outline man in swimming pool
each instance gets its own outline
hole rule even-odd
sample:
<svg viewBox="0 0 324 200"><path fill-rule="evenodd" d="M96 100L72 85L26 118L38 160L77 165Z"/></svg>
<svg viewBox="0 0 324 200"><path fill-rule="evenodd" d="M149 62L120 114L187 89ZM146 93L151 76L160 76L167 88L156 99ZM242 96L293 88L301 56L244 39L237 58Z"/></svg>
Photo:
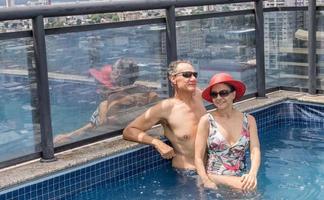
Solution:
<svg viewBox="0 0 324 200"><path fill-rule="evenodd" d="M149 109L133 121L124 129L123 135L124 139L151 145L155 147L164 159L172 159L172 166L176 168L183 169L195 170L194 153L195 140L197 127L200 117L207 113L202 102L201 92L197 87L197 73L192 65L189 61L181 60L170 63L168 70L168 75L174 90L174 97L163 100ZM164 129L164 134L172 144L172 147L165 143L159 139L150 136L145 132L157 123L161 123Z"/></svg>

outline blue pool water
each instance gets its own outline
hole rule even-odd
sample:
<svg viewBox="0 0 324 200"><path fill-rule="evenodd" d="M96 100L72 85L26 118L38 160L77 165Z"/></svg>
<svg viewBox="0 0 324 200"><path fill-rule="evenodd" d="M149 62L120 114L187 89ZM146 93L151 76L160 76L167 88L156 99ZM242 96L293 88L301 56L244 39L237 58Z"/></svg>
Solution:
<svg viewBox="0 0 324 200"><path fill-rule="evenodd" d="M311 127L306 124L302 127L297 127L291 123L283 127L271 129L265 132L261 133L263 136L261 141L262 151L262 164L258 179L258 188L256 192L246 193L236 192L225 188L221 188L217 191L205 190L199 184L196 177L184 177L176 173L170 166L166 166L156 171L141 174L136 177L129 180L124 184L117 185L112 188L107 185L89 189L65 198L71 200L84 200L88 199L97 200L112 199L116 200L127 199L184 199L266 199L270 200L275 199L324 199L324 171L323 167L324 159L324 129Z"/></svg>
<svg viewBox="0 0 324 200"><path fill-rule="evenodd" d="M97 200L111 199L115 200L128 199L224 199L263 199L267 200L278 199L302 199L319 200L324 199L324 120L324 105L309 105L302 103L289 101L280 103L252 112L257 121L262 153L262 163L258 177L258 188L255 192L243 193L222 187L215 191L203 189L195 177L184 177L177 174L171 167L170 161L161 159L160 155L151 146L143 146L121 154L95 161L86 165L75 168L6 190L0 191L0 200L26 199L31 200L41 199L48 200L83 200L88 199Z"/></svg>
<svg viewBox="0 0 324 200"><path fill-rule="evenodd" d="M119 200L126 200L130 199L139 200L150 200L154 199L158 200L163 199L195 200L212 199L228 199L241 198L243 196L246 198L254 198L261 195L254 193L244 194L240 192L234 192L229 189L223 188L218 191L208 190L200 186L196 177L185 177L178 174L170 167L167 167L146 173L142 173L133 179L126 182L126 184L121 184L115 185L113 189L109 186L101 186L84 191L77 194L66 197L63 199L70 200L106 200L110 199Z"/></svg>
<svg viewBox="0 0 324 200"><path fill-rule="evenodd" d="M261 141L262 149L262 165L259 176L259 191L265 199L324 199L324 128L316 128L315 124L309 124L305 123L297 125L287 125L281 128L271 129L261 134L264 134Z"/></svg>

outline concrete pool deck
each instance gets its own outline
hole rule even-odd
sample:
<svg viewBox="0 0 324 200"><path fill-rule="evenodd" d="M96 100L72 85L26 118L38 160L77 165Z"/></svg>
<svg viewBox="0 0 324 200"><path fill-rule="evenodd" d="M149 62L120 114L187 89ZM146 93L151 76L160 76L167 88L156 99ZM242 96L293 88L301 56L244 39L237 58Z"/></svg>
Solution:
<svg viewBox="0 0 324 200"><path fill-rule="evenodd" d="M19 184L45 177L75 167L109 156L115 155L124 151L130 149L140 146L139 144L133 142L129 142L122 139L120 136L114 138L108 139L84 146L56 154L57 161L46 163L40 162L39 159L6 168L0 170L0 191L1 191ZM324 103L324 95L310 95L306 93L286 91L277 91L272 93L267 94L267 98L251 98L235 104L235 107L242 111L252 110L255 109L278 102L286 100L297 100L303 102L320 103ZM149 132L151 132L158 135L162 129L158 126Z"/></svg>

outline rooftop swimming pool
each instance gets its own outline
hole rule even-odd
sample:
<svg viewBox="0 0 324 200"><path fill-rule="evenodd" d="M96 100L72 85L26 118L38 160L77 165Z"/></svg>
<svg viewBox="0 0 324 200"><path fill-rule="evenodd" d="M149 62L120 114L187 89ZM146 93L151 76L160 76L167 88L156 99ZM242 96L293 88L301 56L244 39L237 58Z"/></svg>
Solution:
<svg viewBox="0 0 324 200"><path fill-rule="evenodd" d="M47 177L4 190L0 192L0 200L27 199L55 199L78 200L92 199L97 200L112 199L116 200L123 199L270 199L324 199L324 172L323 168L324 162L324 105L310 104L292 101L286 101L250 112L257 120L262 152L262 163L258 177L258 187L257 191L246 194L222 187L215 191L205 189L201 187L195 176L181 176L171 168L170 161L161 159L160 155L150 146L142 146L127 152L109 157Z"/></svg>

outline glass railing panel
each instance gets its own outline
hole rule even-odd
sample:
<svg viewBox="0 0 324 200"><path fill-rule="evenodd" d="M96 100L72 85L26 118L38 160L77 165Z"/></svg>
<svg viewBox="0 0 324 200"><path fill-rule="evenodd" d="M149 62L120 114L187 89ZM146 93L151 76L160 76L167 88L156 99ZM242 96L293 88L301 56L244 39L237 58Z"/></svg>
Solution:
<svg viewBox="0 0 324 200"><path fill-rule="evenodd" d="M60 135L55 140L57 146L61 143L74 141L93 136L122 129L129 122L159 100L168 97L168 88L166 76L165 25L161 24L140 26L74 33L51 35L46 37L48 63L50 86L52 121L54 136ZM73 137L64 137L70 132Z"/></svg>
<svg viewBox="0 0 324 200"><path fill-rule="evenodd" d="M308 1L302 0L293 1L283 0L277 0L273 1L264 1L264 3L263 4L265 8L274 7L297 7L308 6Z"/></svg>
<svg viewBox="0 0 324 200"><path fill-rule="evenodd" d="M4 40L0 40L0 91L0 162L12 159L40 151L40 146L39 117L36 112L37 104L37 97L34 60L34 53L31 38L19 38L21 39Z"/></svg>
<svg viewBox="0 0 324 200"><path fill-rule="evenodd" d="M214 12L223 12L240 10L253 9L254 7L254 2L248 2L246 3L238 3L226 4L210 5L198 6L190 7L176 8L176 15L179 16L189 15L202 14Z"/></svg>
<svg viewBox="0 0 324 200"><path fill-rule="evenodd" d="M22 31L31 30L32 28L32 21L28 19L24 20L16 20L0 21L0 33L7 32L13 32Z"/></svg>
<svg viewBox="0 0 324 200"><path fill-rule="evenodd" d="M318 80L317 85L317 89L319 89L323 90L324 88L324 11L319 11L317 14L317 37L317 51L316 49L317 55L317 76Z"/></svg>
<svg viewBox="0 0 324 200"><path fill-rule="evenodd" d="M307 88L308 72L307 53L307 25L305 19L307 19L306 12L302 11L292 11L288 12L270 12L264 13L264 39L265 57L266 79L266 88L278 87L279 86L296 87Z"/></svg>
<svg viewBox="0 0 324 200"><path fill-rule="evenodd" d="M254 15L245 15L243 16L236 16L184 21L177 22L177 39L178 57L181 58L190 60L194 65L199 73L198 81L200 88L205 88L213 74L220 72L227 72L233 75L235 79L242 80L247 86L247 94L256 92L256 77L255 54L255 34Z"/></svg>
<svg viewBox="0 0 324 200"><path fill-rule="evenodd" d="M0 5L2 8L15 7L21 7L26 6L30 7L35 6L48 5L50 4L51 0L38 1L36 0L16 0L14 1L0 0ZM63 1L67 3L69 2L73 2L73 0L65 0ZM85 0L78 0L78 2L87 1ZM57 1L53 0L55 1L51 1L57 3Z"/></svg>
<svg viewBox="0 0 324 200"><path fill-rule="evenodd" d="M165 17L165 10L163 9L158 9L154 10L148 10L130 11L110 13L104 13L84 15L65 16L59 17L52 17L46 18L44 19L44 23L46 28L53 28L73 26L88 25L94 24L109 23L128 21L147 19L151 19Z"/></svg>

